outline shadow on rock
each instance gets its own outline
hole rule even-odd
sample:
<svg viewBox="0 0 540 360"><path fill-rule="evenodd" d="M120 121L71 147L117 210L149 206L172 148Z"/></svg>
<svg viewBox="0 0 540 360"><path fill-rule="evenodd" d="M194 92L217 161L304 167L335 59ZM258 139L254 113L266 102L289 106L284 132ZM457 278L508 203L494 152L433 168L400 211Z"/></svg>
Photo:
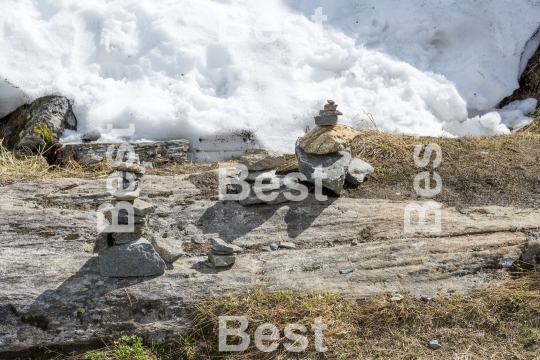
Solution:
<svg viewBox="0 0 540 360"><path fill-rule="evenodd" d="M290 238L296 238L309 228L313 223L321 214L324 210L334 203L339 198L327 196L328 198L325 202L317 201L312 195L305 200L306 201L291 203L290 208L284 219L287 224L287 233Z"/></svg>

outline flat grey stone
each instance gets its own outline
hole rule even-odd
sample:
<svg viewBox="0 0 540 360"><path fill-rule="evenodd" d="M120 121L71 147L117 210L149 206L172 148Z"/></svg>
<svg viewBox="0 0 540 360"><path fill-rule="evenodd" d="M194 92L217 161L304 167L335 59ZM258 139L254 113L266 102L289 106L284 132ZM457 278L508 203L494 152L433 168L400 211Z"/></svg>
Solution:
<svg viewBox="0 0 540 360"><path fill-rule="evenodd" d="M244 154L240 158L238 163L243 164L248 168L249 171L259 171L266 170L275 169L283 163L283 154L273 151L261 149L250 148L246 150Z"/></svg>
<svg viewBox="0 0 540 360"><path fill-rule="evenodd" d="M211 238L212 249L215 251L223 254L228 253L238 253L243 251L243 249L236 245L232 244L230 244L219 238L215 237Z"/></svg>
<svg viewBox="0 0 540 360"><path fill-rule="evenodd" d="M297 141L296 150L296 154L298 159L299 171L307 177L307 181L311 183L315 183L315 176L317 167L321 167L319 171L322 177L322 185L339 195L343 190L345 179L352 159L349 151L343 151L321 155L307 153L299 146Z"/></svg>
<svg viewBox="0 0 540 360"><path fill-rule="evenodd" d="M117 212L119 213L117 214L118 220L118 224L128 224L129 219L128 216L127 210L123 209ZM146 224L147 220L146 216L144 216L134 215L133 218L134 224ZM112 210L107 210L104 215L107 220L112 223Z"/></svg>
<svg viewBox="0 0 540 360"><path fill-rule="evenodd" d="M276 176L276 170L274 169L275 170L257 171L253 172L249 172L249 173L245 181L255 182L256 181L258 177L267 178L272 178Z"/></svg>
<svg viewBox="0 0 540 360"><path fill-rule="evenodd" d="M275 251L279 249L279 245L278 245L275 243L271 243L269 246L271 250Z"/></svg>
<svg viewBox="0 0 540 360"><path fill-rule="evenodd" d="M95 130L92 130L82 136L81 139L84 142L90 142L99 140L101 138L101 134L99 130L97 129L93 129Z"/></svg>
<svg viewBox="0 0 540 360"><path fill-rule="evenodd" d="M332 115L330 116L315 116L315 124L319 126L325 126L334 125L338 123L338 116L336 115Z"/></svg>
<svg viewBox="0 0 540 360"><path fill-rule="evenodd" d="M441 348L441 346L438 342L437 340L431 340L428 345L430 349L435 350L437 350Z"/></svg>
<svg viewBox="0 0 540 360"><path fill-rule="evenodd" d="M232 254L228 255L222 255L214 254L213 252L209 252L208 257L209 261L213 264L213 266L217 268L222 267L226 267L230 266L234 264L236 259L236 255Z"/></svg>
<svg viewBox="0 0 540 360"><path fill-rule="evenodd" d="M141 277L162 275L165 270L165 263L161 257L157 254L150 242L143 238L131 242L111 247L100 253L99 258L99 267L101 276L110 277Z"/></svg>
<svg viewBox="0 0 540 360"><path fill-rule="evenodd" d="M154 213L156 208L155 205L149 203L139 199L137 199L133 201L134 214L140 216L146 216L151 214Z"/></svg>
<svg viewBox="0 0 540 360"><path fill-rule="evenodd" d="M173 263L179 258L185 254L182 247L182 241L174 238L170 238L152 237L152 244L156 251L165 262L169 263Z"/></svg>
<svg viewBox="0 0 540 360"><path fill-rule="evenodd" d="M134 231L130 233L113 233L112 236L115 245L124 244L138 239L142 237L144 226L142 225L135 225L134 227Z"/></svg>
<svg viewBox="0 0 540 360"><path fill-rule="evenodd" d="M137 188L136 190L129 192L122 192L124 193L118 192L114 195L113 195L116 200L123 201L133 201L139 198L140 196L140 188Z"/></svg>
<svg viewBox="0 0 540 360"><path fill-rule="evenodd" d="M366 176L373 173L375 169L371 165L366 162L362 160L357 158L353 158L349 166L348 171L346 177L346 181L354 185L359 185L365 181Z"/></svg>
<svg viewBox="0 0 540 360"><path fill-rule="evenodd" d="M293 243L291 242L287 242L281 241L279 245L280 248L289 249L295 249L296 247L297 246Z"/></svg>
<svg viewBox="0 0 540 360"><path fill-rule="evenodd" d="M139 164L135 162L131 163L123 162L116 166L112 166L113 170L120 172L124 172L138 174L145 174L146 170L144 167Z"/></svg>
<svg viewBox="0 0 540 360"><path fill-rule="evenodd" d="M324 110L333 111L337 111L337 109L338 105L336 104L325 104L324 106Z"/></svg>

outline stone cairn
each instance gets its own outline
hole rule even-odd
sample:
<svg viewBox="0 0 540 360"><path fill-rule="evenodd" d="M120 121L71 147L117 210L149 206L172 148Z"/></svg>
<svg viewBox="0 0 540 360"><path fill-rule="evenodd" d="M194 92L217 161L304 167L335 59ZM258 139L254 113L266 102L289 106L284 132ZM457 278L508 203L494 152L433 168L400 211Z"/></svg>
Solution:
<svg viewBox="0 0 540 360"><path fill-rule="evenodd" d="M216 237L212 237L211 240L212 250L208 254L208 259L210 263L211 267L218 268L223 267L227 267L231 266L235 263L236 259L236 254L241 252L243 249L236 245L230 244L221 239Z"/></svg>
<svg viewBox="0 0 540 360"><path fill-rule="evenodd" d="M138 277L162 275L166 267L165 263L149 241L143 237L143 232L147 224L147 216L155 212L155 206L139 199L140 191L140 182L146 170L137 163L129 164L123 163L120 165L112 168L120 174L119 180L123 182L121 189L113 195L115 200L112 204L116 206L119 202L127 202L132 205L134 227L132 232L100 233L96 242L95 252L99 252L99 263L100 275L108 277ZM105 217L112 225L116 217L119 225L126 225L130 221L127 210L113 210L105 211Z"/></svg>

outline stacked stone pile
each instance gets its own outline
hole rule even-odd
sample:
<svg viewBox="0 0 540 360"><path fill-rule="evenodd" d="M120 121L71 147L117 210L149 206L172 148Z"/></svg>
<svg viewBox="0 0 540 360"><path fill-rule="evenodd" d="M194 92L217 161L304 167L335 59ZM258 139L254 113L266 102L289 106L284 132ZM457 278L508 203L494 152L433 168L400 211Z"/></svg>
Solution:
<svg viewBox="0 0 540 360"><path fill-rule="evenodd" d="M147 216L155 212L155 206L139 199L140 191L140 182L146 170L138 164L123 163L113 169L120 173L119 179L124 183L114 195L115 200L112 204L116 206L119 202L127 202L133 207L133 230L129 232L103 233L98 236L96 247L99 254L99 266L101 275L109 277L136 277L162 275L165 270L165 263L155 250L153 245L143 237L143 232L147 224ZM112 209L105 212L105 218L113 225L126 225L131 223L127 209Z"/></svg>
<svg viewBox="0 0 540 360"><path fill-rule="evenodd" d="M345 180L357 186L364 181L366 176L374 171L373 167L362 160L351 156L350 151L350 143L358 134L355 130L347 126L338 124L338 116L343 114L337 110L338 105L333 100L328 100L328 103L315 119L317 126L303 137L298 139L296 146L296 155L298 159L299 171L307 177L308 182L314 183L319 175L322 179L322 185L339 195L343 190Z"/></svg>
<svg viewBox="0 0 540 360"><path fill-rule="evenodd" d="M236 245L230 244L219 238L215 237L211 238L212 250L208 254L208 259L212 267L216 268L232 266L236 260L236 254L240 253L243 249Z"/></svg>

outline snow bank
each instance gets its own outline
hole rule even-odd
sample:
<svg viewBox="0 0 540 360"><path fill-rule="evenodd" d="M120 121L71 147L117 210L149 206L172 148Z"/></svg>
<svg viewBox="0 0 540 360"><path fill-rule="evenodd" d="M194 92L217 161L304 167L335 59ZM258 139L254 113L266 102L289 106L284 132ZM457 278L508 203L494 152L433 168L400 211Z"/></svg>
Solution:
<svg viewBox="0 0 540 360"><path fill-rule="evenodd" d="M111 124L120 129L134 123L136 131L131 140L187 138L197 145L199 139L247 130L254 132L261 146L292 152L295 139L303 134L326 99L336 99L343 114L342 123L359 127L372 126L391 132L425 135L470 135L508 133L508 127L521 126L529 121L524 115L532 106L514 105L503 111L493 111L499 101L516 90L524 48L539 25L540 6L532 0L456 1L426 0L371 0L342 2L314 0L249 1L245 0L155 0L145 3L132 0L2 0L0 6L0 79L0 117L22 103L47 94L62 94L72 99L79 122L79 133ZM312 18L320 6L323 14ZM74 141L73 134L64 139Z"/></svg>

